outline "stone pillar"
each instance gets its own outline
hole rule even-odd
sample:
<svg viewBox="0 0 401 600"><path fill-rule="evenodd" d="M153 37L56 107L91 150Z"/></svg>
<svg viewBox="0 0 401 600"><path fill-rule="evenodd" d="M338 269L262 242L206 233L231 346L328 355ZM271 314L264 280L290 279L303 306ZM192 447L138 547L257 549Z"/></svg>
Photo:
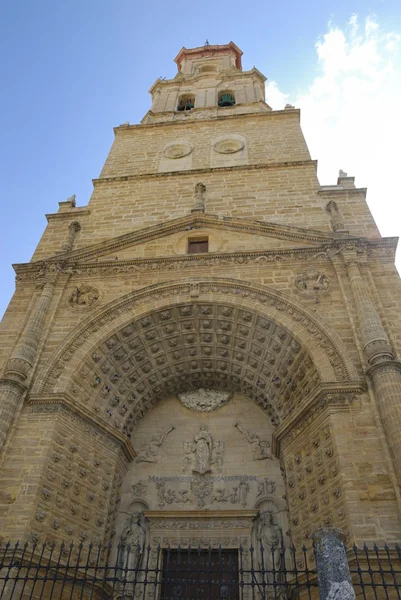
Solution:
<svg viewBox="0 0 401 600"><path fill-rule="evenodd" d="M343 542L343 535L340 530L333 528L319 528L313 535L313 540L318 576L320 600L355 600L355 593L353 587L345 549Z"/></svg>
<svg viewBox="0 0 401 600"><path fill-rule="evenodd" d="M401 365L394 360L394 353L370 293L361 274L355 249L345 249L343 253L355 303L360 329L360 333L364 351L369 365L367 375L371 378L380 414L397 475L399 484L401 485Z"/></svg>
<svg viewBox="0 0 401 600"><path fill-rule="evenodd" d="M334 232L344 232L345 228L343 218L341 213L336 202L332 200L326 205L326 209L330 215L332 228Z"/></svg>
<svg viewBox="0 0 401 600"><path fill-rule="evenodd" d="M26 388L25 382L29 375L35 360L44 322L53 295L54 283L46 283L43 288L42 293L37 302L19 339L5 368L5 377L0 380L0 451L3 446L10 426L12 424L13 418L20 405L21 400Z"/></svg>
<svg viewBox="0 0 401 600"><path fill-rule="evenodd" d="M60 252L62 253L71 251L73 248L76 235L81 229L81 227L79 223L75 221L71 223L69 227L68 234L63 244L62 244Z"/></svg>

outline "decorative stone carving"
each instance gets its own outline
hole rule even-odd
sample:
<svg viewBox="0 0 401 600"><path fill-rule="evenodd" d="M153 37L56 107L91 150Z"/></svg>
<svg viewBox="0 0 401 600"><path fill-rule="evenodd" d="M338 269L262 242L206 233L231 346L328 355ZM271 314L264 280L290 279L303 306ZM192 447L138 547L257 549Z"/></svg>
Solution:
<svg viewBox="0 0 401 600"><path fill-rule="evenodd" d="M244 508L247 503L247 499L249 491L249 483L244 479L239 482L239 485L229 490L225 488L218 488L214 490L211 499L211 503L222 503L241 504Z"/></svg>
<svg viewBox="0 0 401 600"><path fill-rule="evenodd" d="M315 296L316 303L318 300L318 295L327 291L329 287L330 281L328 277L323 273L318 273L314 268L310 268L297 276L295 280L295 285L298 290L302 293L306 295Z"/></svg>
<svg viewBox="0 0 401 600"><path fill-rule="evenodd" d="M193 410L201 412L211 412L225 405L232 396L232 392L200 388L196 390L178 394L178 397L184 406Z"/></svg>
<svg viewBox="0 0 401 600"><path fill-rule="evenodd" d="M198 433L195 435L192 446L192 451L195 457L195 463L192 470L195 473L202 475L211 471L213 439L206 427L202 425Z"/></svg>
<svg viewBox="0 0 401 600"><path fill-rule="evenodd" d="M197 506L201 508L205 506L210 503L213 486L213 482L209 479L198 476L191 482L191 490L196 500Z"/></svg>
<svg viewBox="0 0 401 600"><path fill-rule="evenodd" d="M330 214L333 231L335 232L344 230L344 225L343 218L337 204L334 200L330 200L326 205L326 209Z"/></svg>
<svg viewBox="0 0 401 600"><path fill-rule="evenodd" d="M242 435L246 441L250 444L252 452L252 456L253 460L258 460L271 459L272 457L268 449L270 448L270 443L266 440L261 439L256 433L251 433L244 428L238 421L234 425Z"/></svg>
<svg viewBox="0 0 401 600"><path fill-rule="evenodd" d="M92 306L99 298L99 291L95 288L85 283L75 287L73 291L70 295L68 301L69 305L74 308L88 308Z"/></svg>
<svg viewBox="0 0 401 600"><path fill-rule="evenodd" d="M232 154L241 151L245 146L245 142L242 136L236 135L224 135L216 139L213 143L213 147L214 151L223 154Z"/></svg>
<svg viewBox="0 0 401 600"><path fill-rule="evenodd" d="M238 283L235 289L236 294L251 302L262 303L267 302L278 310L283 311L311 336L315 339L318 345L331 363L338 377L346 377L346 368L334 344L329 340L319 324L312 321L307 314L281 298L280 300L265 289L254 289L254 287ZM281 377L282 395L280 388L272 390L271 382L274 377L274 372L280 365L275 356L270 356L265 367L260 370L260 378L266 378L266 387L263 391L256 386L256 380L250 387L247 383L246 394L257 401L278 422L282 419L281 410L294 410L299 402L306 396L305 389L305 383L299 384L296 391L291 390L291 402L284 402L279 409L280 402L273 399L283 397L286 390L287 377ZM127 412L125 419L126 426L122 426L124 432L130 433L136 422L149 409L141 401L148 393L157 398L158 394L143 381L139 383L136 365L126 372L127 383L136 397L135 408ZM91 333L99 330L101 323L97 321L87 326L85 334L72 339L70 344L64 348L63 357L51 368L48 377L44 379L47 390L54 383L77 349L81 346ZM200 373L192 370L198 377L197 387L209 388L226 386L230 381L222 378L223 373L212 370L213 380L206 376L206 368ZM301 364L305 372L303 382L307 382L307 387L313 387L316 373L307 373L313 366L306 368L300 360L294 361L291 354L294 347L294 356L302 350L299 345L295 352L296 342L288 340L285 345L289 352L288 359L290 365L294 363L294 367L287 367L291 370ZM185 381L171 375L169 381L163 378L156 368L155 373L159 378L160 383L156 383L155 387L161 384L165 386L169 385L169 390L174 393L188 389L188 379L192 380L192 375L186 374ZM237 308L231 320L223 322L217 313L213 316L214 326L219 333L220 323L226 323L228 328L220 334L234 334L240 338L244 337L237 326ZM217 284L201 282L200 287L201 294L211 294L215 292L230 294L234 293L232 286L226 286L221 281ZM164 289L157 290L156 298L169 297L173 294L189 293L189 284L182 285L177 283L175 287L168 286ZM234 346L229 346L229 360L238 370L238 381L246 383L240 373L245 373L247 355L241 363L235 359L235 355L241 353L235 352ZM268 340L274 330L275 324L267 319L257 318L257 313L253 311L254 319L254 325L249 330L259 334L262 321L265 320L269 325ZM143 301L138 291L135 296L127 298L125 303L116 312L120 315L130 307ZM97 362L97 366L88 358L88 364L82 366L91 369L98 369L109 351L105 344L96 351L101 353L104 358ZM136 343L139 335L145 352L147 352L147 342L142 337L142 330L139 323L135 323L135 331L132 335L132 341ZM197 314L194 305L191 318L194 322L195 344L201 345L202 340L197 328ZM185 368L186 357L177 353L177 357L173 356L174 349L168 357L173 365L180 364ZM120 332L114 336L120 345L123 341L129 349L131 340ZM184 306L177 306L172 309L173 318L179 321L184 315L180 315L180 309ZM157 328L159 336L166 336L161 329L165 324L159 326L152 315L151 321ZM107 317L107 322L113 321L115 312L108 312ZM94 404L101 404L103 400L93 399ZM270 365L269 360L276 360L276 366ZM148 290L146 296L147 300L151 295ZM279 415L275 415L276 405ZM113 358L109 354L108 361ZM292 376L293 382L298 380ZM283 358L287 362L287 355ZM238 383L238 388L243 385ZM144 388L140 392L139 387ZM92 379L87 377L88 382ZM122 329L126 330L127 325Z"/></svg>
<svg viewBox="0 0 401 600"><path fill-rule="evenodd" d="M274 494L276 490L276 482L273 480L271 480L266 477L263 481L259 481L258 483L257 496L261 496L270 495Z"/></svg>
<svg viewBox="0 0 401 600"><path fill-rule="evenodd" d="M180 489L176 490L166 487L166 481L156 482L156 486L158 497L158 503L160 508L163 508L165 504L185 504L190 502L189 491Z"/></svg>
<svg viewBox="0 0 401 600"><path fill-rule="evenodd" d="M132 485L131 487L132 491L132 496L137 497L145 495L147 491L147 484L143 481L138 481L137 483Z"/></svg>
<svg viewBox="0 0 401 600"><path fill-rule="evenodd" d="M158 436L154 436L149 444L144 447L140 450L138 454L135 458L136 463L143 462L154 463L158 462L159 458L160 449L166 440L169 433L173 431L176 427L172 426L162 434Z"/></svg>
<svg viewBox="0 0 401 600"><path fill-rule="evenodd" d="M184 455L182 463L182 468L184 473L193 472L191 473L203 475L212 471L212 467L215 472L221 472L224 456L225 445L223 441L219 440L213 441L211 434L207 430L206 426L202 425L192 441L188 441L184 442Z"/></svg>
<svg viewBox="0 0 401 600"><path fill-rule="evenodd" d="M193 148L189 142L185 141L178 142L172 142L166 145L163 149L163 155L168 158L173 159L178 159L184 157L188 155L192 152Z"/></svg>
<svg viewBox="0 0 401 600"><path fill-rule="evenodd" d="M206 186L202 183L200 182L195 185L195 203L193 208L191 212L205 212L205 200Z"/></svg>
<svg viewBox="0 0 401 600"><path fill-rule="evenodd" d="M146 537L146 526L145 519L142 513L137 512L133 514L127 522L119 541L120 552L119 553L119 569L134 569L139 568L143 554Z"/></svg>
<svg viewBox="0 0 401 600"><path fill-rule="evenodd" d="M256 536L259 544L264 547L265 551L260 557L261 569L265 569L266 573L267 583L282 583L276 579L282 577L282 571L285 565L284 560L284 547L283 534L281 528L275 522L271 512L266 511L259 514L257 525Z"/></svg>

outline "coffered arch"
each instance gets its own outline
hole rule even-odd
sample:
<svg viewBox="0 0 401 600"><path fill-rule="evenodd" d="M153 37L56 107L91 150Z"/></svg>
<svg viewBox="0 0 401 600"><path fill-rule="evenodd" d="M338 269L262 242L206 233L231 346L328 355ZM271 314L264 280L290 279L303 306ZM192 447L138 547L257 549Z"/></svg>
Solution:
<svg viewBox="0 0 401 600"><path fill-rule="evenodd" d="M101 419L128 435L135 424L156 401L165 395L199 387L237 390L252 398L266 410L276 425L298 406L315 385L322 381L345 381L356 377L341 342L316 315L281 294L264 287L236 280L220 279L182 281L148 287L124 297L101 309L72 333L60 349L46 372L39 379L41 388L35 391L57 392L68 391Z"/></svg>

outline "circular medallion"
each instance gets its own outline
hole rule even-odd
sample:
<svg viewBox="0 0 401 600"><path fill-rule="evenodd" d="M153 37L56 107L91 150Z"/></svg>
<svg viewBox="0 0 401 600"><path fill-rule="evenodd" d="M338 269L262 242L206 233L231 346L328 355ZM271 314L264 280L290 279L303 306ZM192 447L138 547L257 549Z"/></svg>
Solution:
<svg viewBox="0 0 401 600"><path fill-rule="evenodd" d="M225 137L222 139L220 139L214 142L213 147L216 152L223 154L230 154L235 153L240 151L244 148L245 144L241 138L237 137Z"/></svg>
<svg viewBox="0 0 401 600"><path fill-rule="evenodd" d="M198 389L178 394L178 398L185 407L200 412L210 412L219 408L226 404L232 396L232 392L200 388Z"/></svg>
<svg viewBox="0 0 401 600"><path fill-rule="evenodd" d="M166 145L163 149L163 155L168 158L172 159L176 159L184 157L188 155L192 152L192 145L188 142L183 141L181 142L173 142Z"/></svg>

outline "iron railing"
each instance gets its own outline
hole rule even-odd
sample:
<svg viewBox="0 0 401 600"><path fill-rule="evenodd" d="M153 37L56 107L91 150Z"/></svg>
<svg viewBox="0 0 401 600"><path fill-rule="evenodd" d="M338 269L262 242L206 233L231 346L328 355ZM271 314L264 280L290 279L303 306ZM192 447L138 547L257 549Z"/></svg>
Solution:
<svg viewBox="0 0 401 600"><path fill-rule="evenodd" d="M204 547L148 547L142 550L138 545L121 545L115 549L111 546L94 545L84 546L27 543L9 544L1 547L0 558L0 600L104 600L108 599L139 600L314 600L319 597L317 573L312 550L289 548L240 547L235 549ZM356 599L367 600L401 600L401 548L397 544L392 547L386 544L382 548L376 545L350 548L347 553Z"/></svg>
<svg viewBox="0 0 401 600"><path fill-rule="evenodd" d="M385 543L382 548L375 544L369 548L366 544L361 547L354 546L349 550L348 555L351 575L356 597L365 600L401 600L401 547L397 544L391 547Z"/></svg>
<svg viewBox="0 0 401 600"><path fill-rule="evenodd" d="M307 549L284 548L243 548L232 549L209 547L187 548L155 548L147 547L142 553L137 546L120 546L115 550L110 546L88 546L33 544L26 543L22 546L9 544L3 548L0 564L0 598L6 600L34 599L59 600L125 599L150 600L229 600L312 599L317 598L317 581L316 570L308 565Z"/></svg>

